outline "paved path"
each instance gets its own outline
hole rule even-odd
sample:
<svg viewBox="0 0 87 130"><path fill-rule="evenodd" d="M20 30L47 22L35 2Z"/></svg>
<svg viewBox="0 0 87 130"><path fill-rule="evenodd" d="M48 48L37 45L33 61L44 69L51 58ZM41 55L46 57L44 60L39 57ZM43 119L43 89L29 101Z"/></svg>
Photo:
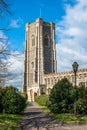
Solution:
<svg viewBox="0 0 87 130"><path fill-rule="evenodd" d="M51 118L53 117L51 117L40 109L38 105L34 103L30 104L30 106L28 106L24 115L23 118L21 125L21 129L24 130L87 130L87 125L71 125L63 124L62 122L62 124L53 119Z"/></svg>

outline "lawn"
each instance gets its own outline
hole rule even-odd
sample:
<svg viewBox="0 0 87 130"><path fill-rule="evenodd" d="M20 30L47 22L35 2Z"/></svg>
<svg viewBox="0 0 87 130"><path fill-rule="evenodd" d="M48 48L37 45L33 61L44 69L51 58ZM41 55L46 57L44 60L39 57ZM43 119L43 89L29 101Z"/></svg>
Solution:
<svg viewBox="0 0 87 130"><path fill-rule="evenodd" d="M0 130L20 130L20 124L22 116L22 115L6 114L0 114Z"/></svg>
<svg viewBox="0 0 87 130"><path fill-rule="evenodd" d="M87 115L81 116L83 115L76 115L67 113L57 114L52 113L46 106L40 106L41 108L42 109L54 118L60 122L69 123L81 123L79 124L87 123Z"/></svg>

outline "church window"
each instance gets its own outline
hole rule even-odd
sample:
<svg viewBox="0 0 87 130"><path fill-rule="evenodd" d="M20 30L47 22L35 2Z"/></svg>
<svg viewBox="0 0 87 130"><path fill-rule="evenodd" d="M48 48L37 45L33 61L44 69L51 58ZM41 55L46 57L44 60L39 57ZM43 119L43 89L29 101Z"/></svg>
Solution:
<svg viewBox="0 0 87 130"><path fill-rule="evenodd" d="M35 72L35 82L37 82L37 72Z"/></svg>
<svg viewBox="0 0 87 130"><path fill-rule="evenodd" d="M48 94L50 94L51 90L51 88L48 88Z"/></svg>
<svg viewBox="0 0 87 130"><path fill-rule="evenodd" d="M34 62L31 63L32 67L33 69L34 67Z"/></svg>
<svg viewBox="0 0 87 130"><path fill-rule="evenodd" d="M35 37L36 36L32 35L32 46L36 45L35 44Z"/></svg>
<svg viewBox="0 0 87 130"><path fill-rule="evenodd" d="M55 85L57 81L56 80L55 78Z"/></svg>
<svg viewBox="0 0 87 130"><path fill-rule="evenodd" d="M45 78L45 84L47 84L47 80Z"/></svg>
<svg viewBox="0 0 87 130"><path fill-rule="evenodd" d="M53 80L51 80L51 84L53 84Z"/></svg>
<svg viewBox="0 0 87 130"><path fill-rule="evenodd" d="M48 79L48 84L50 84L50 79Z"/></svg>

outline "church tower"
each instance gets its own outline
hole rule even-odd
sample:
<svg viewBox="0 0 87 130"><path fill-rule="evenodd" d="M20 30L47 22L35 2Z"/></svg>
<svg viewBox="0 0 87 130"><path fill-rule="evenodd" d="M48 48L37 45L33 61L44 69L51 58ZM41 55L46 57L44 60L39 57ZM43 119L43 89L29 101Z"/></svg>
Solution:
<svg viewBox="0 0 87 130"><path fill-rule="evenodd" d="M40 18L39 18L33 23L27 23L26 26L26 40L25 51L24 68L24 72L23 91L28 93L28 100L30 101L34 101L34 94L41 94L40 87L41 86L43 85L44 87L44 74L55 73L56 73L56 55L55 38L55 24L53 23L49 23L44 21Z"/></svg>

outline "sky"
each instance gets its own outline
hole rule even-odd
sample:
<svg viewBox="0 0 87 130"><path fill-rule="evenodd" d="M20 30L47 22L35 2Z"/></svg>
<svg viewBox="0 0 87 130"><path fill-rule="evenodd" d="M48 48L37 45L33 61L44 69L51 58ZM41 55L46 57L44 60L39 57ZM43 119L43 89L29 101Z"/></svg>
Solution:
<svg viewBox="0 0 87 130"><path fill-rule="evenodd" d="M13 85L21 89L22 84L23 72L24 49L25 37L25 26L27 22L31 23L35 21L39 17L43 19L44 21L49 22L54 22L56 27L56 47L57 67L57 71L60 72L72 70L72 62L77 61L79 65L79 69L87 68L87 42L86 44L87 38L87 0L54 0L56 1L50 0L36 0L38 1L32 0L14 0L16 1L7 0L10 6L9 8L12 14L11 15L7 15L3 17L0 20L0 27L6 27L8 31L0 31L0 36L6 37L9 39L10 49L17 50L14 52L19 54L19 56L17 57L10 57L11 66L8 69L9 72L13 74L13 78L7 81L8 86L9 85Z"/></svg>

